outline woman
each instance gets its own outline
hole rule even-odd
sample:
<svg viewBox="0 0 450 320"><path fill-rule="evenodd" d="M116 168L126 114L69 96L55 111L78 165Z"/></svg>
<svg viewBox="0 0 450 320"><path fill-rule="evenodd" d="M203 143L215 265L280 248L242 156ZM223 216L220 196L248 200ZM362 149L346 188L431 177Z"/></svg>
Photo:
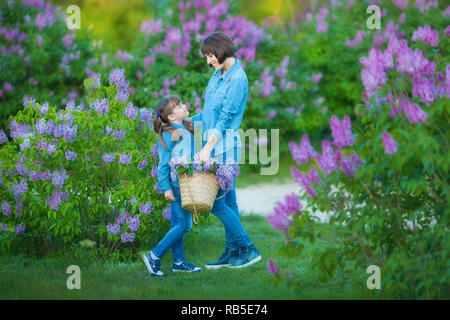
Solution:
<svg viewBox="0 0 450 320"><path fill-rule="evenodd" d="M200 161L207 161L211 158L215 158L220 162L225 162L230 159L239 162L241 155L241 143L238 131L242 120L248 95L248 82L247 77L238 60L234 55L234 45L232 41L225 33L219 31L211 34L202 41L200 50L207 59L207 64L215 69L206 89L204 107L200 116L202 124L202 148L200 152ZM236 201L235 184L232 190L228 191L222 199L216 200L211 212L215 215L224 223L225 231L225 252L215 261L204 265L208 269L215 269L227 266L231 268L241 268L249 266L261 260L261 255L249 238L240 222L239 211ZM223 195L224 191L220 189L217 196L218 199Z"/></svg>

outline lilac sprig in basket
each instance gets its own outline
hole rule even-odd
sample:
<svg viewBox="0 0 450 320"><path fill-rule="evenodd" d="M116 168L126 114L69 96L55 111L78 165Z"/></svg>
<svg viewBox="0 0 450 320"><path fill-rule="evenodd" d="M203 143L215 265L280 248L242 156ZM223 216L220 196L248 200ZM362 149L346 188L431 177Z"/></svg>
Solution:
<svg viewBox="0 0 450 320"><path fill-rule="evenodd" d="M233 189L233 184L234 178L240 174L240 169L238 163L229 158L224 164L219 162L215 159L211 159L206 162L200 162L198 152L192 160L185 157L173 158L168 162L171 168L171 179L175 182L178 175L182 205L183 208L194 213L194 223L198 223L197 213L205 213L210 212L216 198L219 188L226 192L219 199L224 196L227 191Z"/></svg>

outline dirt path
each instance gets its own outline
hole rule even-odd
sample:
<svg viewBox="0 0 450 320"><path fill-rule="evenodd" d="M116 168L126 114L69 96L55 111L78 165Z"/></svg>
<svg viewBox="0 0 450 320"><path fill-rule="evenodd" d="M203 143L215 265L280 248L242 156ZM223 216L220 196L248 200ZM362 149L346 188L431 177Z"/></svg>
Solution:
<svg viewBox="0 0 450 320"><path fill-rule="evenodd" d="M291 181L281 184L268 184L254 185L243 188L236 188L237 204L242 215L256 214L266 216L273 213L273 209L277 202L284 202L285 195L293 193L301 196L305 191L299 184ZM322 222L326 222L328 218L328 214L324 212L316 211L316 215L320 220ZM306 207L306 201L301 201L302 206Z"/></svg>

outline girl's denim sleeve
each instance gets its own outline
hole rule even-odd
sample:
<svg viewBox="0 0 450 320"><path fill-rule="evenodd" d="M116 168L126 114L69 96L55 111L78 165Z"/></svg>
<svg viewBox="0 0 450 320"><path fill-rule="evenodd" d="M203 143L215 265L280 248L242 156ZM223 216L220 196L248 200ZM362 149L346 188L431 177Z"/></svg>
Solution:
<svg viewBox="0 0 450 320"><path fill-rule="evenodd" d="M240 112L245 105L244 99L246 99L248 88L247 82L243 79L236 79L231 81L230 86L228 89L227 94L223 102L223 106L220 110L218 114L218 119L215 126L214 131L218 131L223 135L225 134L225 130L230 128L231 118L236 114Z"/></svg>
<svg viewBox="0 0 450 320"><path fill-rule="evenodd" d="M170 150L168 152L162 145L160 140L158 143L158 155L159 159L158 168L158 188L164 192L171 189L170 178L170 169L169 162L171 158L172 142L171 136L170 136L169 132L163 132L162 135L167 148Z"/></svg>

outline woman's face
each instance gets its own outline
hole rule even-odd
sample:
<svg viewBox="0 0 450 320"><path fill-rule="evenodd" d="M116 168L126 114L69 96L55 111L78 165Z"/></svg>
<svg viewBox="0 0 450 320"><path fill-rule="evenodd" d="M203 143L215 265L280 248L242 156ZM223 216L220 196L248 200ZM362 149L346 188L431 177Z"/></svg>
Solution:
<svg viewBox="0 0 450 320"><path fill-rule="evenodd" d="M219 64L218 60L215 56L214 54L206 54L207 61L208 65L212 65L215 69L216 70L221 70L223 68L223 64Z"/></svg>

